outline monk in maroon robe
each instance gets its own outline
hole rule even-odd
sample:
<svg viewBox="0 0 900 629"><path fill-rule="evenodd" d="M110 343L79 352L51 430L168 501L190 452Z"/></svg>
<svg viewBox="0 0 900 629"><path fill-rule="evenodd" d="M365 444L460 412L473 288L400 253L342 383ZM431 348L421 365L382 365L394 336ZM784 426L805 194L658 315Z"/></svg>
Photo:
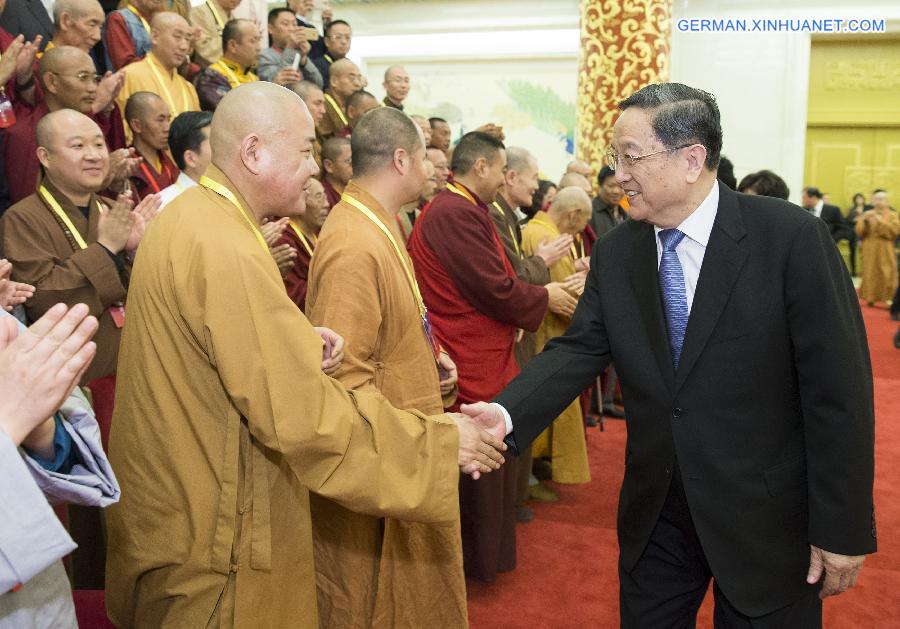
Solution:
<svg viewBox="0 0 900 629"><path fill-rule="evenodd" d="M331 207L321 183L312 178L307 193L306 206L303 215L291 218L289 225L282 234L276 245L288 244L298 253L284 279L285 286L289 296L304 312L308 285L309 269L312 256L315 250L318 234L328 215Z"/></svg>
<svg viewBox="0 0 900 629"><path fill-rule="evenodd" d="M122 119L114 100L100 106L101 111L95 113L98 90L95 82L96 70L93 62L88 54L74 47L60 46L45 52L38 65L38 76L44 97L33 107L26 106L21 100L17 104L17 122L6 131L4 159L11 203L15 203L34 193L40 172L40 166L37 156L36 128L38 123L47 113L68 108L87 115L96 122L104 136L109 151L124 148L126 144Z"/></svg>
<svg viewBox="0 0 900 629"><path fill-rule="evenodd" d="M447 350L459 369L459 404L493 397L519 372L513 352L520 327L535 332L551 304L560 303L564 292L560 285L538 286L519 280L508 260L487 208L504 180L505 150L501 141L479 131L464 135L453 153L454 181L437 194L415 224L408 247L436 341ZM464 562L467 576L492 583L497 573L515 568L515 461L509 458L502 469L475 481L460 479L460 496Z"/></svg>

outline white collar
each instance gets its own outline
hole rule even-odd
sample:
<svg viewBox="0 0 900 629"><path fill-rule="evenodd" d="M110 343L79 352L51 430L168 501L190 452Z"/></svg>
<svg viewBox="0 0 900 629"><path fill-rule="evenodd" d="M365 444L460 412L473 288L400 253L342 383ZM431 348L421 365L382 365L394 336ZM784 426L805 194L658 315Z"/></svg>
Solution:
<svg viewBox="0 0 900 629"><path fill-rule="evenodd" d="M823 199L820 199L816 204L814 208L815 212L820 214L825 204Z"/></svg>
<svg viewBox="0 0 900 629"><path fill-rule="evenodd" d="M720 195L718 181L715 181L710 191L700 205L676 228L692 240L705 247L707 246L717 213ZM662 228L654 226L657 237Z"/></svg>

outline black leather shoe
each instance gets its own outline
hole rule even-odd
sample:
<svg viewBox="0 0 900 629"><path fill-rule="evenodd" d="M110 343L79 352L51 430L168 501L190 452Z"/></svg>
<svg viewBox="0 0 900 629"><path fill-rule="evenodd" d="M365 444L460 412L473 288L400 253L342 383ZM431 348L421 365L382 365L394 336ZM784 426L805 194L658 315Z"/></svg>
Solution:
<svg viewBox="0 0 900 629"><path fill-rule="evenodd" d="M524 505L522 506L516 506L516 521L519 523L529 523L533 521L534 515L532 509L529 507Z"/></svg>

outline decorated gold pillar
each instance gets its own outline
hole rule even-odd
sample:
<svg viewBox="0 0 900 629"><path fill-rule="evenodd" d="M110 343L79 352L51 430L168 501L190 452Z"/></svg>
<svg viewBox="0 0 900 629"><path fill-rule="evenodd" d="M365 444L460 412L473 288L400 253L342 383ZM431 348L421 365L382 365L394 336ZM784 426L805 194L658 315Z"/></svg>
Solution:
<svg viewBox="0 0 900 629"><path fill-rule="evenodd" d="M604 153L609 145L613 124L618 114L617 103L644 86L669 80L671 0L581 0L581 51L577 103L576 153L578 158L587 161L597 173L602 166Z"/></svg>

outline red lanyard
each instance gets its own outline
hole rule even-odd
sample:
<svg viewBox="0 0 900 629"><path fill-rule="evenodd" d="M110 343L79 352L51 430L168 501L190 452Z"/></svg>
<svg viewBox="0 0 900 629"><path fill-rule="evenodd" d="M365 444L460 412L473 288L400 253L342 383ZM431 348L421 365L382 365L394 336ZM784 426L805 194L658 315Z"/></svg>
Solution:
<svg viewBox="0 0 900 629"><path fill-rule="evenodd" d="M155 193L160 193L161 189L156 179L155 175L147 166L146 162L142 160L140 167L146 178L154 190ZM164 174L171 179L168 168L163 159L161 159L160 162L161 168Z"/></svg>

